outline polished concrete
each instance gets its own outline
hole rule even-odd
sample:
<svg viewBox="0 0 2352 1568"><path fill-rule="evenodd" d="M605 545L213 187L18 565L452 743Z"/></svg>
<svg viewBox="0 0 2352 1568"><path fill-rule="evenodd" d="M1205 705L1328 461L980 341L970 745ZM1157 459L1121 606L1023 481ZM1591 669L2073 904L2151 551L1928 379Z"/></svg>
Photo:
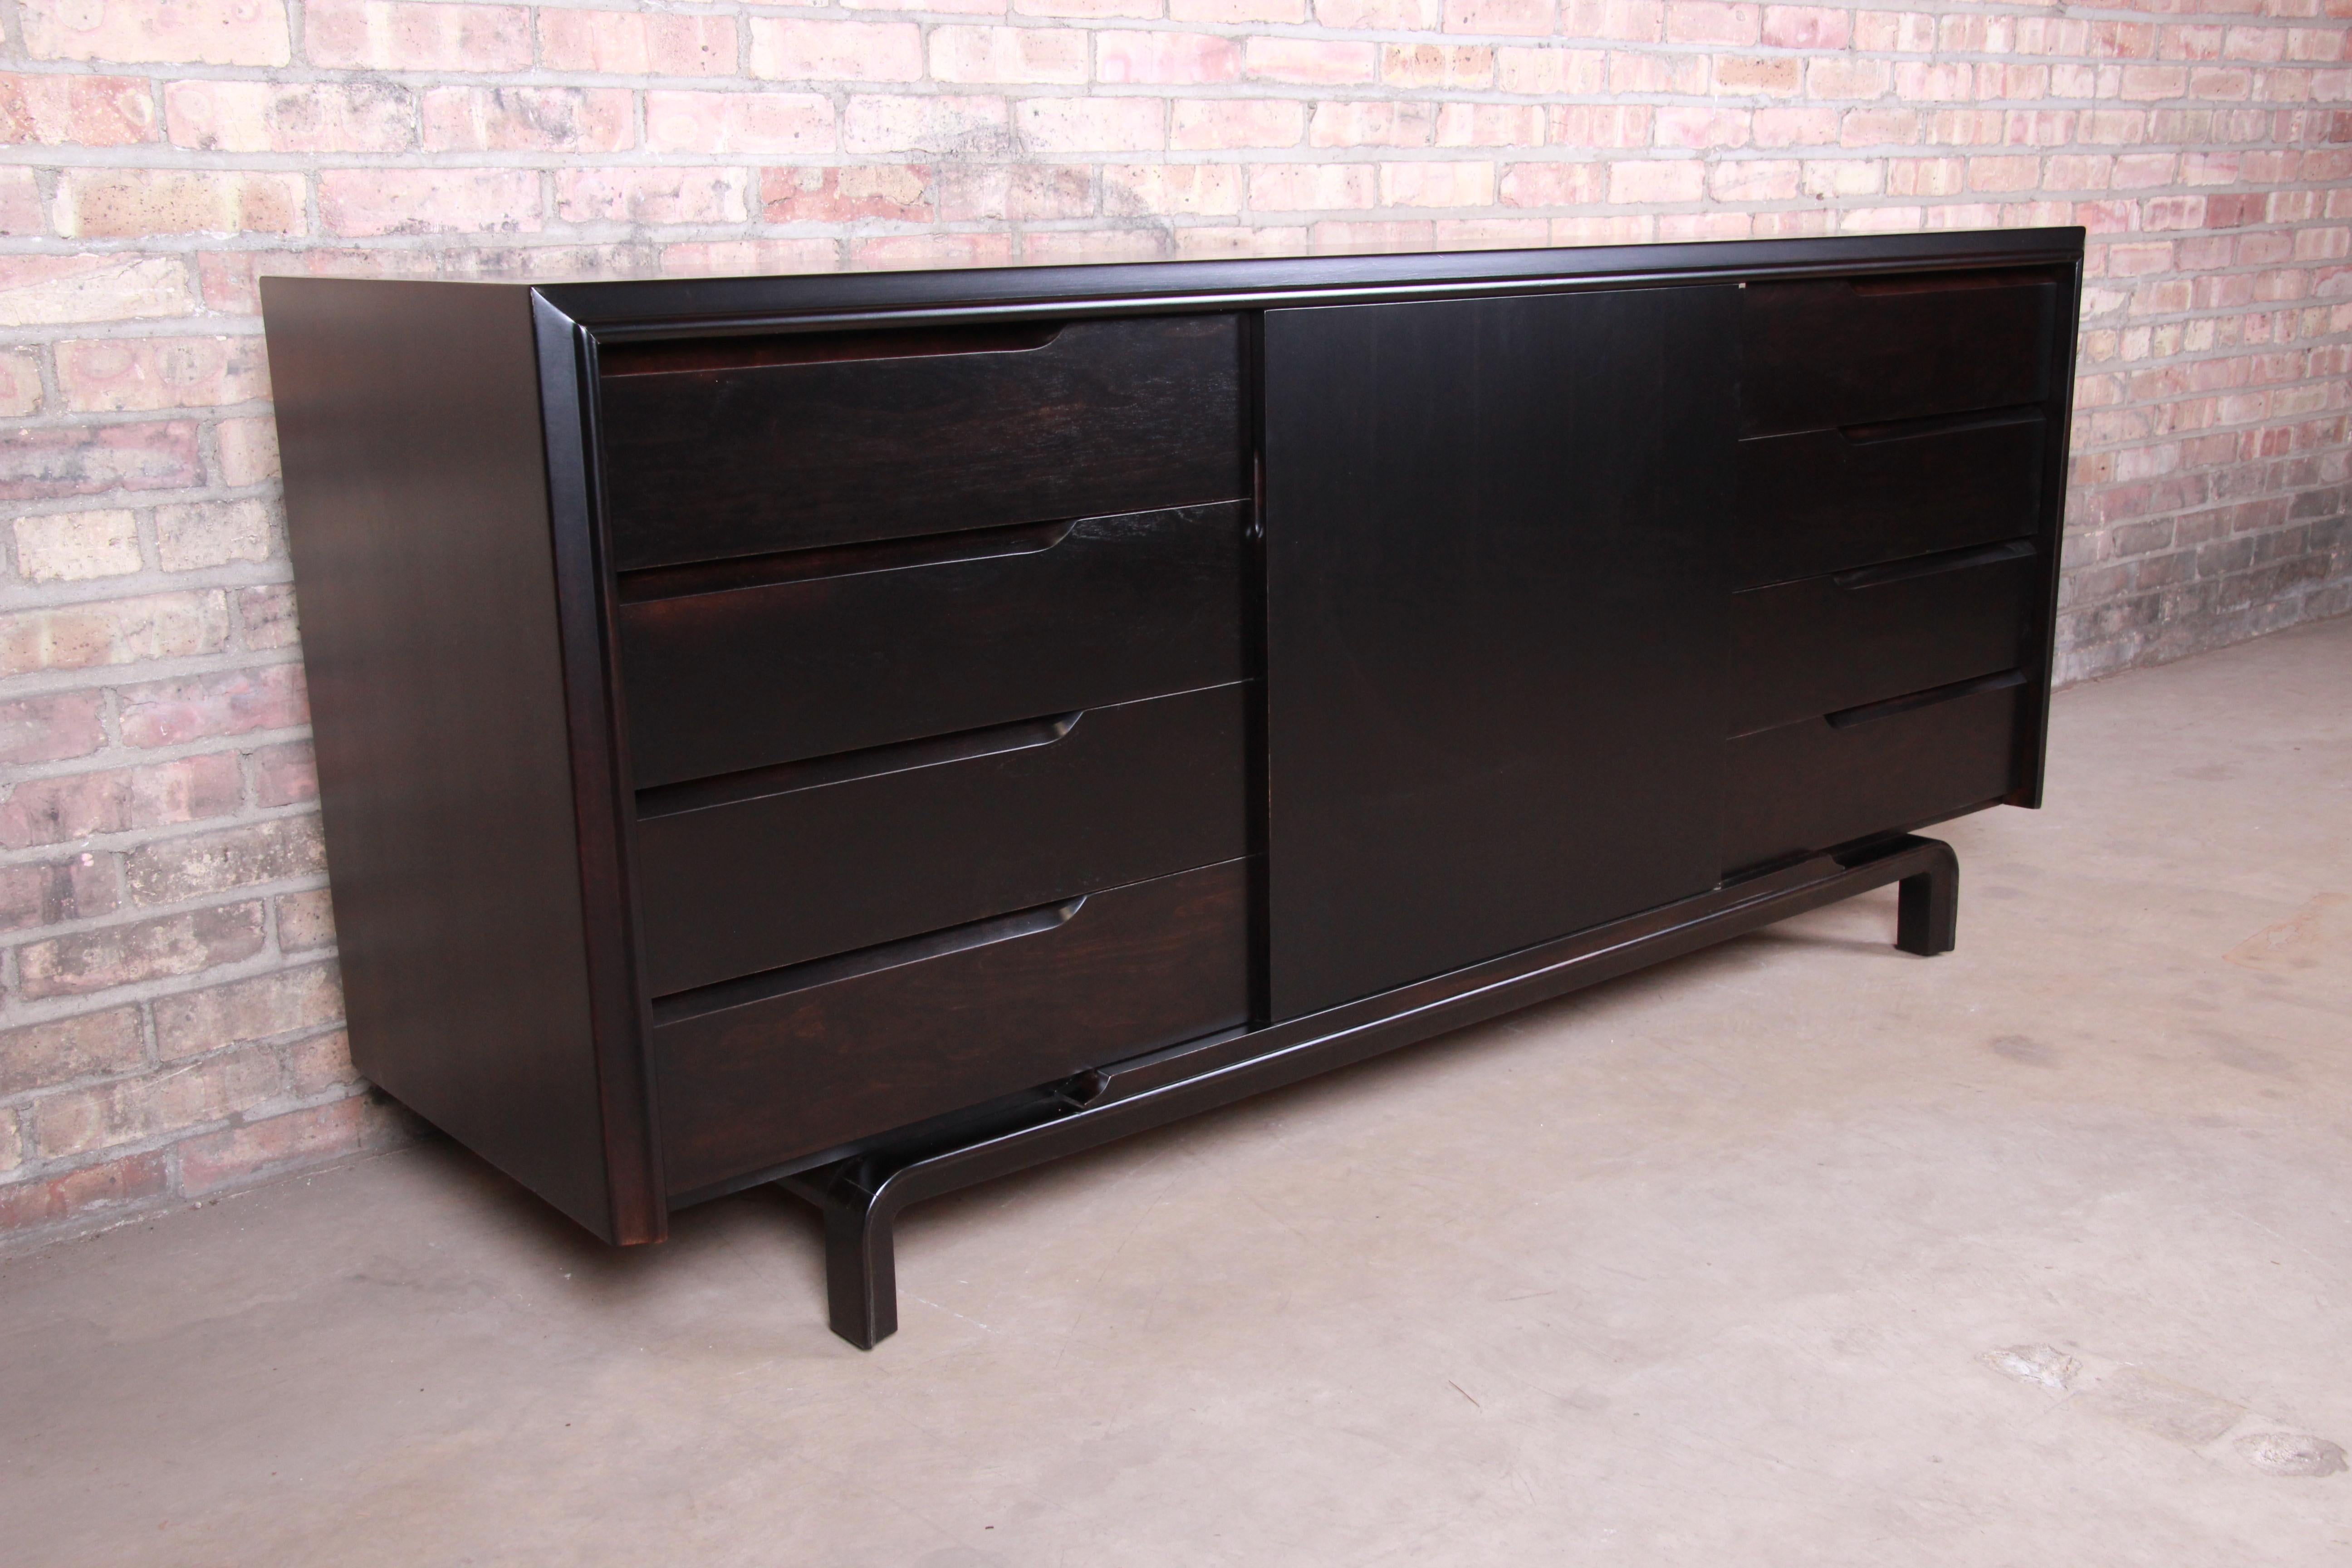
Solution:
<svg viewBox="0 0 2352 1568"><path fill-rule="evenodd" d="M1893 889L1294 1090L909 1212L901 1235L902 1332L863 1355L824 1331L814 1219L782 1195L750 1194L686 1214L663 1248L611 1252L446 1144L414 1149L0 1263L0 1556L12 1564L782 1564L793 1568L1284 1564L2320 1564L2352 1561L2352 618L2067 692L2059 700L2046 812L1990 812L1948 828L1964 863L1959 952L1927 961L1892 949Z"/></svg>

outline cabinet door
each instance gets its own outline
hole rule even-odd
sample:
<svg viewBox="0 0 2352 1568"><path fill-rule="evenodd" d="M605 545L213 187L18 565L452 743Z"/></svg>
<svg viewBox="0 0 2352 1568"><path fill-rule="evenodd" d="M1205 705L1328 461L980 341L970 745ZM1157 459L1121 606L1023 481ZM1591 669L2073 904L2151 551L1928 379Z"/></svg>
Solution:
<svg viewBox="0 0 2352 1568"><path fill-rule="evenodd" d="M1714 886L1724 748L1725 549L1737 416L1736 290L1720 286L1273 310L1264 320L1266 571L1268 999L1274 1018L1291 1017L1485 960Z"/></svg>

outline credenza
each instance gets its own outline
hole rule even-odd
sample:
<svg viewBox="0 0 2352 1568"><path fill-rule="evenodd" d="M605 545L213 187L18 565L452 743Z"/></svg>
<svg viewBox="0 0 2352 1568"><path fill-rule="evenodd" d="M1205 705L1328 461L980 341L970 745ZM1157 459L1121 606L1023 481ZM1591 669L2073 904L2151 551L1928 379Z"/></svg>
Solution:
<svg viewBox="0 0 2352 1568"><path fill-rule="evenodd" d="M834 1328L866 1348L896 1327L890 1226L905 1205L1495 1016L1866 889L1899 883L1897 945L1927 955L1954 944L1957 861L1920 826L2041 793L2083 231L2039 230L1531 251L536 286L270 279L261 284L352 1047L368 1079L607 1241L659 1241L677 1207L777 1182L823 1211Z"/></svg>

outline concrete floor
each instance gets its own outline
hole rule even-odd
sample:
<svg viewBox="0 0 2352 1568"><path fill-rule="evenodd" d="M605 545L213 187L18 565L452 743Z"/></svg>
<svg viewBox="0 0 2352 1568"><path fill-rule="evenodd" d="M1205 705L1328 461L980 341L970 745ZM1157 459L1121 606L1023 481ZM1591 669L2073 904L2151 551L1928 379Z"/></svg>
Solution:
<svg viewBox="0 0 2352 1568"><path fill-rule="evenodd" d="M2352 618L2063 694L2044 813L1993 812L1950 826L1964 864L1959 952L1925 961L1892 950L1893 889L1303 1088L912 1211L902 1227L902 1333L864 1356L824 1331L814 1215L757 1194L689 1212L662 1249L608 1251L457 1150L420 1147L0 1264L0 1556L12 1564L787 1564L791 1567L1177 1564L2305 1564L2352 1559Z"/></svg>

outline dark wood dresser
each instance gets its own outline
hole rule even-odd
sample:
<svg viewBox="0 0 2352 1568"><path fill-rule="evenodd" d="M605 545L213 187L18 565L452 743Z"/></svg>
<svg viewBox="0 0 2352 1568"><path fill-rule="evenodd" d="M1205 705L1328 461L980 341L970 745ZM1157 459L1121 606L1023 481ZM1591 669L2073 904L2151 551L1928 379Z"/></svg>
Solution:
<svg viewBox="0 0 2352 1568"><path fill-rule="evenodd" d="M262 285L352 1049L366 1076L605 1239L657 1241L673 1207L780 1180L825 1212L835 1327L863 1346L893 1329L890 1220L905 1204L1462 1026L1876 886L1901 883L1899 944L1926 954L1951 947L1958 871L1948 847L1912 830L1988 805L2039 803L2083 231L2044 231L1400 257L528 287L271 279Z"/></svg>

